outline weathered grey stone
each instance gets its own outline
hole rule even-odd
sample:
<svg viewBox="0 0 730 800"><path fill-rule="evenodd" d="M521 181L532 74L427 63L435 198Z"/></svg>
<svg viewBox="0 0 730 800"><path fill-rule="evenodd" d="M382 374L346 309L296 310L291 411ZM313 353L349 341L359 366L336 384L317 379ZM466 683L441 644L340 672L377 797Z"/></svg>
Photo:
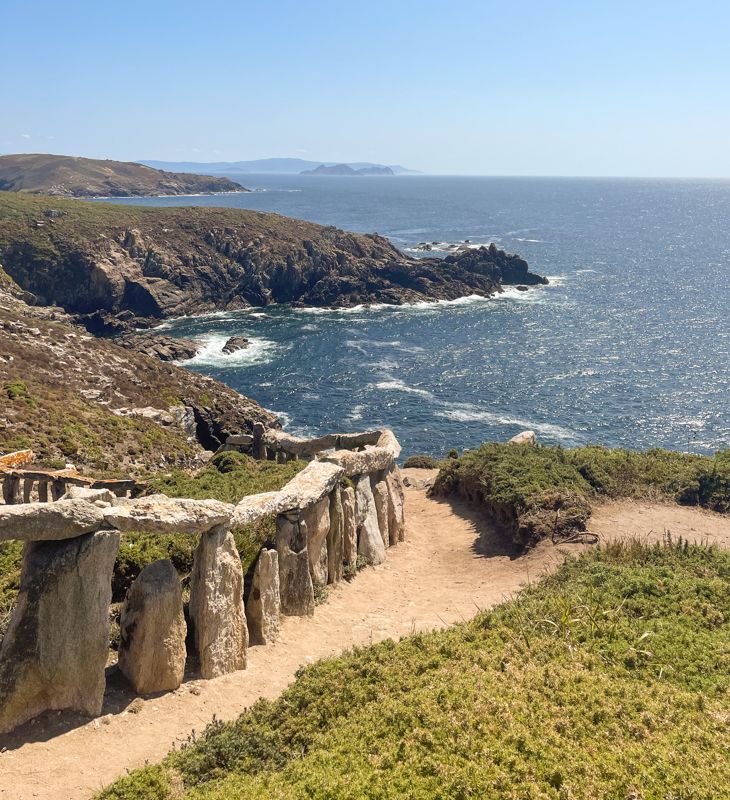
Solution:
<svg viewBox="0 0 730 800"><path fill-rule="evenodd" d="M393 463L393 455L389 448L368 446L359 451L340 450L323 457L324 461L340 466L348 477L353 477L360 474L376 472L386 469Z"/></svg>
<svg viewBox="0 0 730 800"><path fill-rule="evenodd" d="M27 503L31 502L31 496L35 480L31 478L26 478L23 482L23 503Z"/></svg>
<svg viewBox="0 0 730 800"><path fill-rule="evenodd" d="M108 609L111 598L111 578L120 538L117 532L104 531L58 542L31 542L25 546L19 592L15 609L0 649L0 734L7 731L47 710L71 709L92 716L101 713L105 684L105 667L108 654L109 619Z"/></svg>
<svg viewBox="0 0 730 800"><path fill-rule="evenodd" d="M278 554L281 604L281 613L291 616L311 616L314 612L314 593L309 564L307 545L307 527L303 520L291 520L280 514L277 518L276 549Z"/></svg>
<svg viewBox="0 0 730 800"><path fill-rule="evenodd" d="M0 507L0 541L15 539L30 541L57 540L74 538L99 529L103 522L103 511L85 500L60 500L51 504L24 504Z"/></svg>
<svg viewBox="0 0 730 800"><path fill-rule="evenodd" d="M511 438L508 442L508 444L536 444L536 435L534 431L530 430L526 430L517 434Z"/></svg>
<svg viewBox="0 0 730 800"><path fill-rule="evenodd" d="M51 483L51 496L53 501L57 501L61 499L66 492L66 482L59 478L55 478Z"/></svg>
<svg viewBox="0 0 730 800"><path fill-rule="evenodd" d="M327 576L328 583L336 585L343 578L344 542L344 516L340 489L336 486L329 498L329 515L330 523L327 538L327 555L328 559Z"/></svg>
<svg viewBox="0 0 730 800"><path fill-rule="evenodd" d="M363 556L365 562L371 565L381 564L385 559L385 549L378 525L377 513L371 487L369 474L357 476L354 480L355 484L356 512L358 545L358 553Z"/></svg>
<svg viewBox="0 0 730 800"><path fill-rule="evenodd" d="M264 493L243 498L235 509L232 526L237 527L251 523L269 514L279 514L308 507L318 502L332 491L343 473L342 469L333 464L313 460L280 491Z"/></svg>
<svg viewBox="0 0 730 800"><path fill-rule="evenodd" d="M393 459L397 459L400 455L402 449L400 444L394 434L390 429L383 429L380 433L377 443L377 447L386 449L392 454Z"/></svg>
<svg viewBox="0 0 730 800"><path fill-rule="evenodd" d="M387 549L390 545L388 507L388 488L384 477L384 473L377 473L371 477L371 487L375 504L378 526L384 545Z"/></svg>
<svg viewBox="0 0 730 800"><path fill-rule="evenodd" d="M202 536L194 554L189 609L200 666L200 673L203 678L212 678L245 668L248 635L243 600L243 571L233 536L225 526L220 526Z"/></svg>
<svg viewBox="0 0 730 800"><path fill-rule="evenodd" d="M143 694L174 690L179 687L183 680L186 660L186 626L183 611L183 600L180 581L174 566L170 560L164 559L148 565L141 571L127 593L120 617L121 641L119 651L119 668L131 683L137 693Z"/></svg>
<svg viewBox="0 0 730 800"><path fill-rule="evenodd" d="M62 499L83 499L95 504L102 503L107 506L113 505L117 502L117 498L113 492L108 489L94 489L86 487L73 486L69 486L65 494Z"/></svg>
<svg viewBox="0 0 730 800"><path fill-rule="evenodd" d="M405 496L403 484L399 468L395 465L386 474L386 481L388 489L388 520L390 544L393 545L405 540L405 517L404 512Z"/></svg>
<svg viewBox="0 0 730 800"><path fill-rule="evenodd" d="M306 526L308 536L307 545L312 581L314 586L322 587L327 584L328 572L327 539L330 527L329 502L329 497L326 496L319 501L302 512L302 518Z"/></svg>
<svg viewBox="0 0 730 800"><path fill-rule="evenodd" d="M135 531L159 533L173 533L200 534L220 525L228 525L235 508L231 505L214 500L197 500L178 498L170 498L162 494L126 501L103 511L105 521L109 526L124 531Z"/></svg>
<svg viewBox="0 0 730 800"><path fill-rule="evenodd" d="M262 549L257 560L253 575L251 588L246 606L246 614L251 644L267 644L277 639L279 634L281 609L278 554L276 550L270 549Z"/></svg>
<svg viewBox="0 0 730 800"><path fill-rule="evenodd" d="M357 529L355 499L355 491L350 485L342 488L340 492L343 512L343 561L350 574L355 570L357 559Z"/></svg>
<svg viewBox="0 0 730 800"><path fill-rule="evenodd" d="M46 503L44 502L49 502L48 481L39 481L38 488L38 492L39 502Z"/></svg>
<svg viewBox="0 0 730 800"><path fill-rule="evenodd" d="M21 502L20 483L20 477L9 475L3 478L2 490L4 503L8 505L18 504Z"/></svg>

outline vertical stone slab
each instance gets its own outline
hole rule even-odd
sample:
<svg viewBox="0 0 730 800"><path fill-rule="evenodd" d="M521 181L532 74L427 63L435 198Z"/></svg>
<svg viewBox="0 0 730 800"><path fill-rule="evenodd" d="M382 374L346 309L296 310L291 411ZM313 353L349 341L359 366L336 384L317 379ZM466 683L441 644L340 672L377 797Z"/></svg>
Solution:
<svg viewBox="0 0 730 800"><path fill-rule="evenodd" d="M51 492L52 500L55 501L59 500L66 492L66 484L64 480L58 479L53 479L51 486Z"/></svg>
<svg viewBox="0 0 730 800"><path fill-rule="evenodd" d="M353 575L356 568L357 556L357 530L355 500L355 491L350 485L342 488L340 492L343 512L343 561L348 574Z"/></svg>
<svg viewBox="0 0 730 800"><path fill-rule="evenodd" d="M371 486L370 477L367 473L354 477L355 487L357 528L358 544L358 554L362 556L367 564L375 565L385 562L385 548L378 524L377 512Z"/></svg>
<svg viewBox="0 0 730 800"><path fill-rule="evenodd" d="M328 568L327 539L330 527L329 498L324 496L320 501L302 511L302 518L306 525L308 534L307 545L313 586L322 587L326 586L328 579Z"/></svg>
<svg viewBox="0 0 730 800"><path fill-rule="evenodd" d="M246 614L249 631L249 640L251 644L266 644L274 641L279 637L281 608L279 574L279 562L277 550L261 549L254 571L250 592L246 607Z"/></svg>
<svg viewBox="0 0 730 800"><path fill-rule="evenodd" d="M119 668L132 685L137 693L143 694L175 690L183 681L186 659L186 626L183 611L183 599L180 581L174 566L170 560L164 559L145 566L127 592L120 618L121 641L119 651Z"/></svg>
<svg viewBox="0 0 730 800"><path fill-rule="evenodd" d="M200 667L200 673L203 678L212 678L245 668L248 633L243 601L243 571L233 536L224 526L219 526L202 535L194 555L189 610Z"/></svg>
<svg viewBox="0 0 730 800"><path fill-rule="evenodd" d="M387 473L386 477L386 481L388 489L388 507L389 529L390 544L393 545L399 542L405 541L405 517L404 513L405 499L404 488L401 475L398 466L394 464Z"/></svg>
<svg viewBox="0 0 730 800"><path fill-rule="evenodd" d="M18 504L21 502L20 487L20 478L10 475L3 479L3 497L5 504Z"/></svg>
<svg viewBox="0 0 730 800"><path fill-rule="evenodd" d="M371 476L371 485L376 511L378 525L385 549L390 546L388 511L388 488L384 476L384 471Z"/></svg>
<svg viewBox="0 0 730 800"><path fill-rule="evenodd" d="M343 509L340 489L337 485L329 496L329 514L330 524L327 539L327 546L328 568L327 577L328 583L335 585L341 581L343 576L344 542L344 532Z"/></svg>
<svg viewBox="0 0 730 800"><path fill-rule="evenodd" d="M281 609L282 614L293 616L311 616L314 612L314 592L310 570L307 546L307 524L295 514L277 516L276 549L278 554Z"/></svg>
<svg viewBox="0 0 730 800"><path fill-rule="evenodd" d="M31 497L32 491L34 484L34 479L26 478L23 482L23 503L27 503L31 502Z"/></svg>
<svg viewBox="0 0 730 800"><path fill-rule="evenodd" d="M253 439L251 453L253 458L259 460L265 460L267 457L266 448L263 439L265 431L264 425L259 422L254 423L252 431L253 435Z"/></svg>
<svg viewBox="0 0 730 800"><path fill-rule="evenodd" d="M49 502L48 482L46 481L39 481L38 490L39 502Z"/></svg>
<svg viewBox="0 0 730 800"><path fill-rule="evenodd" d="M104 531L66 540L28 543L25 548L17 603L0 650L0 733L4 733L45 711L69 709L94 717L101 713L105 684L105 668L108 654L109 628L108 608L111 601L111 577L120 539L119 532Z"/></svg>

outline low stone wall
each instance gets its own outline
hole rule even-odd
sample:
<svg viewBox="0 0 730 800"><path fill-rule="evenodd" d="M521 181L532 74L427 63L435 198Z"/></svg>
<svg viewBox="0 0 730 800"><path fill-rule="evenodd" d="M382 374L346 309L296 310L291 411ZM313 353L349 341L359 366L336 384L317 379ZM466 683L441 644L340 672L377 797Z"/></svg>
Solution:
<svg viewBox="0 0 730 800"><path fill-rule="evenodd" d="M0 480L2 484L2 500L6 506L32 502L54 502L65 496L71 487L102 489L107 489L117 497L138 496L146 489L146 484L132 479L95 479L80 475L74 470L62 470L52 471L37 469L15 468L0 468Z"/></svg>
<svg viewBox="0 0 730 800"><path fill-rule="evenodd" d="M183 533L199 538L192 571L189 618L202 678L210 678L245 668L248 644L265 644L277 638L281 615L311 615L324 588L354 575L360 566L382 564L390 547L405 539L403 487L396 461L401 449L393 433L386 430L305 440L267 431L255 438L266 450L261 457L286 453L285 458L311 454L312 461L281 490L245 497L236 506L212 500L175 499L160 495L123 500L107 489L76 488L54 503L13 503L0 507L0 541L15 539L26 541L18 600L0 650L0 734L48 710L70 709L97 716L102 709L108 644L112 572L122 532ZM139 694L173 690L182 682L186 657L186 632L180 579L166 559L147 566L130 587L121 610L119 668ZM244 576L231 530L269 515L276 516L276 539L258 554L244 608Z"/></svg>

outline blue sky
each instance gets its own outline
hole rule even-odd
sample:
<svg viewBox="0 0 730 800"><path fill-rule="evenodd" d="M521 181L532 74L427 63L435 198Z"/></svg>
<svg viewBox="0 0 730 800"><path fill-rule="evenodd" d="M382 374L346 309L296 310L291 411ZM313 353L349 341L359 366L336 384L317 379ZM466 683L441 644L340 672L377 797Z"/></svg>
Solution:
<svg viewBox="0 0 730 800"><path fill-rule="evenodd" d="M470 1L269 2L125 0L119 2L0 0L0 152L53 152L96 157L210 161L280 156L397 163L437 173L524 175L730 176L730 2L624 2Z"/></svg>

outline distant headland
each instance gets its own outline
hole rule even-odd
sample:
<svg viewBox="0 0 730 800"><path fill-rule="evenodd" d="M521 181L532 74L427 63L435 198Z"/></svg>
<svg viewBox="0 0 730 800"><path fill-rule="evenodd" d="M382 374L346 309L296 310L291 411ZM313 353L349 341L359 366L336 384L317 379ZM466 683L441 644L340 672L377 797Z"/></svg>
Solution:
<svg viewBox="0 0 730 800"><path fill-rule="evenodd" d="M124 197L205 194L250 191L237 183L225 177L164 171L137 163L94 159L48 154L15 154L0 156L0 190L64 197L88 198L93 197Z"/></svg>
<svg viewBox="0 0 730 800"><path fill-rule="evenodd" d="M193 162L172 162L152 160L142 160L138 162L157 169L172 170L178 172L187 172L213 174L240 174L244 173L263 174L283 174L298 175L312 170L349 168L355 174L371 175L375 174L388 175L421 174L418 170L409 169L400 165L386 165L369 162L343 162L322 160L316 161L297 158L265 158L246 161L201 163ZM317 174L352 174L348 172L325 172L318 171Z"/></svg>

